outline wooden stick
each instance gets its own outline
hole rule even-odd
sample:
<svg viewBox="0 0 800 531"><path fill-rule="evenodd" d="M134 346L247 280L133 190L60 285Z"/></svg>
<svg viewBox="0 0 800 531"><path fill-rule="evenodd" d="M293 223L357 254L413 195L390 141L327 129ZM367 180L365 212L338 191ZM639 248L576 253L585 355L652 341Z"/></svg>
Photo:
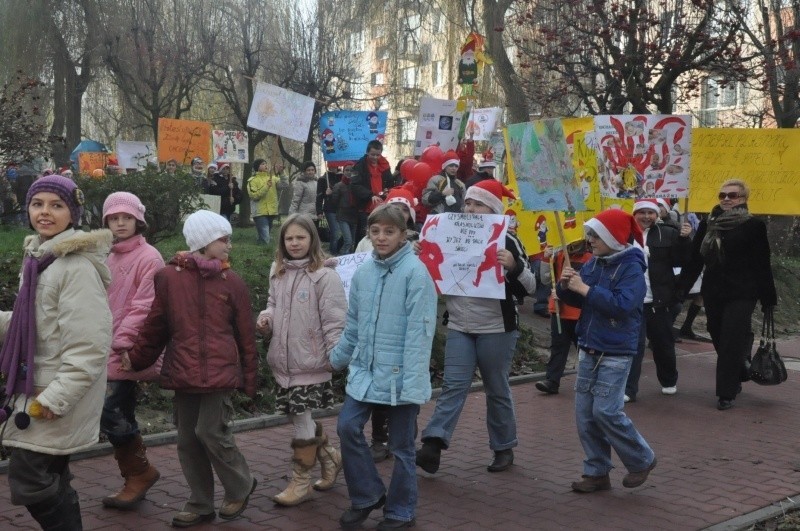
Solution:
<svg viewBox="0 0 800 531"><path fill-rule="evenodd" d="M560 315L560 301L557 295L556 286L557 280L555 274L555 269L554 262L556 259L556 254L554 253L551 257L549 265L550 269L552 288L552 294L554 305L558 333L562 335L562 329Z"/></svg>
<svg viewBox="0 0 800 531"><path fill-rule="evenodd" d="M561 246L564 251L564 264L571 267L571 265L568 254L567 249L567 243L563 227L561 220L560 212L554 211L555 220L556 220L557 229Z"/></svg>

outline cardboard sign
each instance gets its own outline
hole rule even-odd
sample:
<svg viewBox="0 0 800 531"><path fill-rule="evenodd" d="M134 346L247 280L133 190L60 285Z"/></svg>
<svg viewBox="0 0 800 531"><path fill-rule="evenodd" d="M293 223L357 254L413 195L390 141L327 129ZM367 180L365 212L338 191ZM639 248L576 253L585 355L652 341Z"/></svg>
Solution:
<svg viewBox="0 0 800 531"><path fill-rule="evenodd" d="M158 125L158 137L157 141L158 153L158 162L165 162L173 158L181 165L188 165L194 157L199 157L205 161L209 159L211 143L211 125L206 122L163 118L159 118Z"/></svg>
<svg viewBox="0 0 800 531"><path fill-rule="evenodd" d="M117 151L119 166L126 169L143 169L147 166L148 162L157 163L156 144L152 142L128 141L117 140Z"/></svg>
<svg viewBox="0 0 800 531"><path fill-rule="evenodd" d="M413 155L418 156L428 147L432 145L438 145L442 151L455 150L458 144L458 133L460 129L463 116L462 112L457 110L457 100L446 100L424 97L420 99L420 108Z"/></svg>
<svg viewBox="0 0 800 531"><path fill-rule="evenodd" d="M212 148L213 158L216 162L235 163L245 163L249 162L248 146L248 133L244 131L218 130L212 130Z"/></svg>
<svg viewBox="0 0 800 531"><path fill-rule="evenodd" d="M467 136L472 135L472 139L476 141L490 141L492 135L497 127L502 111L499 107L492 107L488 108L480 108L470 110L469 117L465 131Z"/></svg>
<svg viewBox="0 0 800 531"><path fill-rule="evenodd" d="M372 140L384 141L387 119L387 113L382 111L336 111L323 114L320 118L319 133L324 160L329 162L352 161L360 159L366 152L368 142Z"/></svg>
<svg viewBox="0 0 800 531"><path fill-rule="evenodd" d="M80 152L78 155L79 173L84 174L89 174L96 169L105 169L108 156L108 153L98 152Z"/></svg>
<svg viewBox="0 0 800 531"><path fill-rule="evenodd" d="M307 142L315 101L314 99L264 82L258 82L248 116L247 126L301 142Z"/></svg>
<svg viewBox="0 0 800 531"><path fill-rule="evenodd" d="M505 299L505 281L503 267L497 260L497 251L505 248L505 240L509 220L507 216L490 214L474 214L446 213L427 217L422 229L420 243L421 250L419 257L426 266L440 294L497 299Z"/></svg>
<svg viewBox="0 0 800 531"><path fill-rule="evenodd" d="M357 269L364 263L369 260L372 260L372 252L363 252L361 253L357 253L339 256L337 265L335 269L341 280L345 291L346 296L349 302L349 293L352 279Z"/></svg>

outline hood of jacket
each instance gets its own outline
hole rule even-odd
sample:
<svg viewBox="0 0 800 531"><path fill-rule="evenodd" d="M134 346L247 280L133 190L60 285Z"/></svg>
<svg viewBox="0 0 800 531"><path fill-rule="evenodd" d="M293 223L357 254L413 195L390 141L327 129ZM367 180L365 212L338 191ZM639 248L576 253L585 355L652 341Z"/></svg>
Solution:
<svg viewBox="0 0 800 531"><path fill-rule="evenodd" d="M46 253L51 252L58 258L73 254L81 254L89 260L98 272L106 288L111 283L110 273L106 265L106 260L110 251L113 239L113 233L107 229L101 229L88 232L72 229L67 229L49 240L41 241L39 235L32 235L25 238L23 247L26 254L39 258Z"/></svg>

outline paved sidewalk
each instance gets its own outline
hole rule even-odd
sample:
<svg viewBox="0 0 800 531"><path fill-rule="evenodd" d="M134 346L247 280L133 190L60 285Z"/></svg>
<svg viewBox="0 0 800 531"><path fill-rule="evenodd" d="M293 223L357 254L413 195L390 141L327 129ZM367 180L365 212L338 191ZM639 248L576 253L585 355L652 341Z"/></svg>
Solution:
<svg viewBox="0 0 800 531"><path fill-rule="evenodd" d="M644 363L638 403L628 405L629 414L656 452L660 463L643 487L627 490L620 485L625 471L620 464L612 473L612 491L582 495L571 492L570 483L580 477L582 454L573 421L573 375L565 378L560 395L544 396L536 391L531 381L513 387L517 409L520 445L515 451L515 465L507 473L489 474L485 468L491 457L486 436L484 395L479 392L470 394L450 449L444 453L440 472L433 476L420 471L417 528L421 530L457 529L694 530L729 522L714 529L736 528L731 520L797 496L800 491L800 418L795 407L800 390L800 375L792 370L788 382L771 388L747 384L732 410L717 412L714 391L715 357L708 344L685 341L679 345L679 390L676 396L661 396L651 359ZM339 514L349 506L343 477L333 491L313 494L312 500L294 508L276 508L269 498L284 488L289 467L291 426L285 425L236 434L259 484L242 518L231 522L220 521L196 528L336 530ZM188 494L173 444L152 447L148 453L163 475L137 511L125 513L102 508L99 500L122 485L116 465L111 455L76 461L71 465L81 499L85 529L144 530L165 528ZM7 480L0 477L0 529L37 529L24 508L10 506ZM800 339L780 343L779 350L785 357L800 357ZM434 407L432 402L423 408L419 426L424 426ZM382 515L376 510L364 526L373 529ZM335 416L322 419L329 432L335 432ZM387 479L392 465L391 459L378 467Z"/></svg>

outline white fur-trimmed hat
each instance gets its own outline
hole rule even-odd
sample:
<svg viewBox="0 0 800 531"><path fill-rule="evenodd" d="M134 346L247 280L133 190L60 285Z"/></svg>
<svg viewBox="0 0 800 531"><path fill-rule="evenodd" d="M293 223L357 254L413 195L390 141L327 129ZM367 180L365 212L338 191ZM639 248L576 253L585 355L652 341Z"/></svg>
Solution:
<svg viewBox="0 0 800 531"><path fill-rule="evenodd" d="M503 214L504 210L502 199L504 197L511 199L516 199L514 193L498 181L494 179L486 179L473 185L468 188L465 195L465 199L472 199L480 202L492 209L495 214Z"/></svg>
<svg viewBox="0 0 800 531"><path fill-rule="evenodd" d="M657 214L659 211L659 204L656 199L639 199L634 203L633 214L640 210L647 209L654 210Z"/></svg>
<svg viewBox="0 0 800 531"><path fill-rule="evenodd" d="M230 222L222 216L208 210L199 210L188 217L184 223L183 234L189 247L190 251L194 252L205 247L209 244L218 239L232 234L232 228Z"/></svg>
<svg viewBox="0 0 800 531"><path fill-rule="evenodd" d="M460 159L457 153L452 150L448 150L450 151L445 152L442 159L443 160L442 165L442 169L444 169L448 166L453 165L460 166Z"/></svg>
<svg viewBox="0 0 800 531"><path fill-rule="evenodd" d="M387 204L395 203L399 203L407 207L410 213L411 220L415 222L415 208L417 204L417 199L410 190L402 187L396 187L389 190L386 201Z"/></svg>

